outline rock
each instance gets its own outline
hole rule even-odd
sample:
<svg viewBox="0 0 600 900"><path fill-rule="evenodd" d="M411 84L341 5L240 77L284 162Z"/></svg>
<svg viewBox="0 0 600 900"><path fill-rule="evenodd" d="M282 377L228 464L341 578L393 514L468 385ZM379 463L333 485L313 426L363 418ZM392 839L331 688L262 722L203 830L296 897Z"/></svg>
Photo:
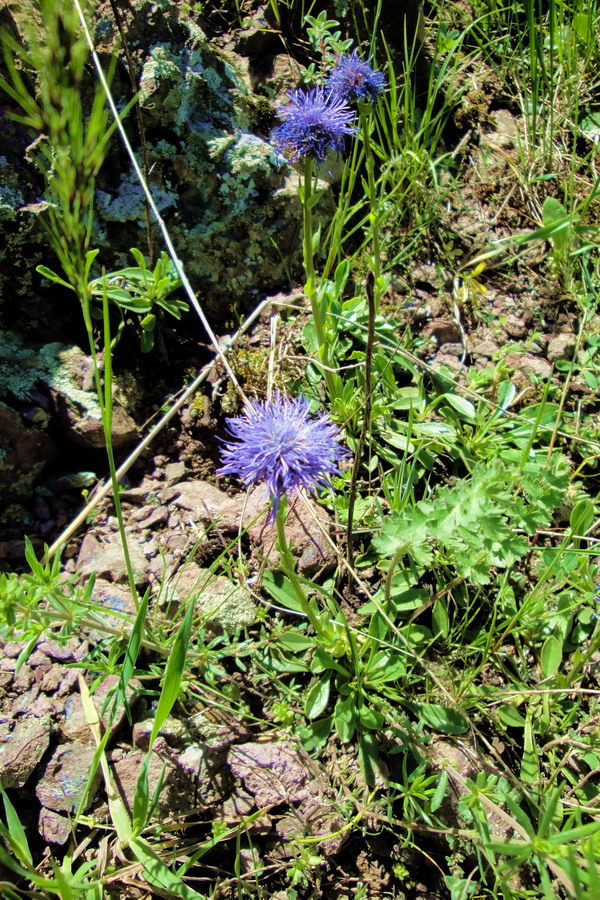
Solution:
<svg viewBox="0 0 600 900"><path fill-rule="evenodd" d="M506 368L516 373L520 373L522 377L519 379L521 387L529 383L530 378L534 377L541 380L545 380L549 378L552 370L550 364L545 360L530 354L522 354L518 352L511 352L505 358L505 362Z"/></svg>
<svg viewBox="0 0 600 900"><path fill-rule="evenodd" d="M81 660L88 651L88 645L86 641L82 641L77 638L71 638L66 641L61 643L56 640L44 639L38 643L37 649L51 659L66 662L73 662Z"/></svg>
<svg viewBox="0 0 600 900"><path fill-rule="evenodd" d="M42 807L38 821L38 827L40 835L46 842L60 845L64 845L71 835L72 831L71 821L66 817L46 808Z"/></svg>
<svg viewBox="0 0 600 900"><path fill-rule="evenodd" d="M149 15L149 3L135 0L126 24L128 40L136 46L139 65L140 102L144 107L148 149L153 161L153 193L194 289L203 291L203 308L213 320L226 318L232 295L241 300L282 288L287 279L280 264L282 253L296 272L301 260L297 228L302 215L297 192L298 176L263 135L269 130L273 117L273 105L266 95L255 92L247 60L229 49L217 48L196 23L174 6L154 4ZM124 246L142 246L145 223L144 194L132 170L107 163L98 180L95 211L99 227L97 239L118 251ZM255 29L245 46L254 46L264 37L279 44L278 31ZM329 218L334 210L330 191L316 209L316 219ZM265 76L259 85L264 93Z"/></svg>
<svg viewBox="0 0 600 900"><path fill-rule="evenodd" d="M577 344L577 339L574 334L566 333L562 333L550 339L547 348L547 357L550 363L562 360L572 360L574 355Z"/></svg>
<svg viewBox="0 0 600 900"><path fill-rule="evenodd" d="M77 443L86 448L93 449L103 448L105 443L100 410L92 378L92 360L76 347L63 347L57 345L56 357L58 364L50 386L50 391L58 418L69 436ZM113 402L111 437L113 447L119 447L136 441L139 435L135 423L114 397Z"/></svg>
<svg viewBox="0 0 600 900"><path fill-rule="evenodd" d="M448 355L460 358L465 353L465 349L462 343L446 343L441 345L439 349L439 353L443 355Z"/></svg>
<svg viewBox="0 0 600 900"><path fill-rule="evenodd" d="M290 840L301 835L324 836L318 848L327 856L333 856L339 851L345 839L344 835L329 836L342 829L344 821L333 807L333 799L328 781L318 764L299 746L289 741L275 743L249 743L231 746L228 761L232 772L241 779L248 792L254 796L257 807L294 806L294 813L283 817L277 822L276 830L283 839Z"/></svg>
<svg viewBox="0 0 600 900"><path fill-rule="evenodd" d="M452 320L440 318L434 318L422 328L421 336L425 339L433 339L440 345L450 343L462 343L462 337L460 329L456 322Z"/></svg>
<svg viewBox="0 0 600 900"><path fill-rule="evenodd" d="M0 401L0 484L5 505L9 499L30 496L46 464L54 460L58 454L58 449L55 443L46 433L45 428L26 422L20 412Z"/></svg>
<svg viewBox="0 0 600 900"><path fill-rule="evenodd" d="M1 644L2 653L5 659L6 658L16 659L25 648L27 644L23 641L16 642L14 641L9 641ZM2 661L0 660L0 665Z"/></svg>
<svg viewBox="0 0 600 900"><path fill-rule="evenodd" d="M330 569L335 565L337 558L335 551L323 533L331 536L333 524L327 512L309 497L303 498L294 495L290 502L285 527L286 538L293 554L298 559L298 572L309 578L324 570ZM276 548L276 527L261 519L249 526L248 533L256 551L268 560L270 566L276 566L279 561L279 554ZM251 492L248 505L253 508L264 503L264 488L258 487ZM250 518L248 514L246 521Z"/></svg>
<svg viewBox="0 0 600 900"><path fill-rule="evenodd" d="M256 605L249 591L239 584L235 584L223 576L215 576L208 570L202 569L196 564L192 562L184 565L167 587L167 596L181 602L186 598L194 599L199 611L208 623L228 633L233 633L254 623L256 619Z"/></svg>
<svg viewBox="0 0 600 900"><path fill-rule="evenodd" d="M489 148L494 151L503 150L508 150L514 148L518 132L516 118L506 109L491 110L488 117L492 123L492 129L482 133L480 137L480 148Z"/></svg>
<svg viewBox="0 0 600 900"><path fill-rule="evenodd" d="M177 462L168 463L165 467L166 486L171 486L181 481L185 477L186 471L185 462L179 461Z"/></svg>
<svg viewBox="0 0 600 900"><path fill-rule="evenodd" d="M85 577L95 574L100 578L116 583L124 583L128 580L120 535L116 533L106 535L102 541L88 531L83 540L77 561L77 569L81 576ZM142 585L146 579L145 573L146 559L141 542L128 536L128 547L136 585Z"/></svg>
<svg viewBox="0 0 600 900"><path fill-rule="evenodd" d="M213 525L218 532L233 534L238 530L239 522L239 507L229 496L214 485L202 480L195 480L179 484L163 495L163 501L168 502L172 499L173 505L177 508L190 511L194 521L207 525Z"/></svg>
<svg viewBox="0 0 600 900"><path fill-rule="evenodd" d="M435 364L436 368L444 366L456 372L461 372L464 367L461 359L454 355L440 352L435 357Z"/></svg>
<svg viewBox="0 0 600 900"><path fill-rule="evenodd" d="M149 768L149 792L152 797L160 778L163 785L158 798L157 808L154 818L168 816L178 820L223 799L223 794L214 781L203 750L198 745L190 745L182 756L182 762L160 737L156 742L150 757ZM117 751L113 751L108 754L118 789L128 808L132 809L138 777L145 754L138 750L134 750L122 755Z"/></svg>
<svg viewBox="0 0 600 900"><path fill-rule="evenodd" d="M59 746L55 749L36 788L36 795L43 806L56 812L75 813L85 793L92 767L92 763L95 752L95 745L73 742L68 744ZM84 809L88 808L94 797L100 782L99 767L92 778Z"/></svg>
<svg viewBox="0 0 600 900"><path fill-rule="evenodd" d="M144 520L142 524L143 529L151 528L153 529L159 526L167 523L169 516L169 511L167 507L157 507L152 509L149 515Z"/></svg>
<svg viewBox="0 0 600 900"><path fill-rule="evenodd" d="M506 319L503 326L507 334L514 339L520 339L526 336L528 330L525 322L520 318L513 314L509 314Z"/></svg>
<svg viewBox="0 0 600 900"><path fill-rule="evenodd" d="M27 716L26 718L16 720L13 728L6 742L0 743L0 777L5 788L20 788L24 785L35 768L41 760L49 745L51 732L51 720L49 716L39 718Z"/></svg>
<svg viewBox="0 0 600 900"><path fill-rule="evenodd" d="M494 341L489 340L487 341L482 341L474 346L472 350L473 354L487 358L493 358L500 348Z"/></svg>
<svg viewBox="0 0 600 900"><path fill-rule="evenodd" d="M90 618L99 620L99 624L115 629L120 630L123 635L129 635L130 625L134 620L136 613L135 607L129 589L121 585L116 585L102 579L97 579L94 586L93 601L95 608L92 612ZM92 642L98 642L106 637L106 632L100 628L90 629L88 634Z"/></svg>
<svg viewBox="0 0 600 900"><path fill-rule="evenodd" d="M20 693L12 703L10 709L10 714L14 717L20 714L27 714L35 702L40 693L40 689L39 685L34 683L30 689L24 692Z"/></svg>
<svg viewBox="0 0 600 900"><path fill-rule="evenodd" d="M483 760L479 749L475 746L465 746L463 742L453 744L450 740L438 739L428 745L426 753L430 767L435 772L447 771L450 782L449 788L446 792L444 801L439 811L442 821L455 828L457 822L462 826L468 825L460 811L460 799L470 793L464 782L467 778L475 780L479 772L485 771L496 774L497 770L491 761ZM492 836L500 840L506 840L512 836L513 832L509 822L484 806L486 817Z"/></svg>
<svg viewBox="0 0 600 900"><path fill-rule="evenodd" d="M191 743L191 733L185 721L169 716L162 725L158 736L165 741L170 747L179 748L183 746L185 742ZM149 748L149 740L154 724L154 719L147 719L143 721L134 723L133 728L132 744L134 748L146 752Z"/></svg>
<svg viewBox="0 0 600 900"><path fill-rule="evenodd" d="M323 782L319 781L320 772L317 764L296 744L290 741L263 743L246 743L232 746L229 751L228 762L233 773L242 780L247 790L253 795L258 806L277 806L281 804L306 804L311 802L323 792Z"/></svg>

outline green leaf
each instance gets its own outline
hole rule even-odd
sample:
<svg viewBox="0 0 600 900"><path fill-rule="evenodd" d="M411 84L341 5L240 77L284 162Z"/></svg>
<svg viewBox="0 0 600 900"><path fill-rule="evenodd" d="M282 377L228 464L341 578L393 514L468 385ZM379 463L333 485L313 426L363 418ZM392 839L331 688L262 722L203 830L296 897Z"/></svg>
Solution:
<svg viewBox="0 0 600 900"><path fill-rule="evenodd" d="M164 723L171 712L178 698L181 686L182 677L184 672L191 633L194 613L194 603L190 603L176 634L167 662L163 678L161 692L156 711L150 738L150 749L154 743Z"/></svg>
<svg viewBox="0 0 600 900"><path fill-rule="evenodd" d="M135 834L139 834L147 825L149 806L149 764L151 756L151 752L149 749L144 758L138 776L134 795L133 808L133 830Z"/></svg>
<svg viewBox="0 0 600 900"><path fill-rule="evenodd" d="M475 422L477 417L475 407L470 401L465 398L452 393L446 393L442 396L448 404L463 418L469 422Z"/></svg>
<svg viewBox="0 0 600 900"><path fill-rule="evenodd" d="M586 498L577 502L573 508L570 517L570 528L573 535L584 536L593 523L595 517L594 506L591 501Z"/></svg>
<svg viewBox="0 0 600 900"><path fill-rule="evenodd" d="M540 656L542 676L545 679L549 678L556 674L562 662L563 648L563 640L558 638L554 635L550 635L543 644Z"/></svg>
<svg viewBox="0 0 600 900"><path fill-rule="evenodd" d="M570 223L567 212L562 203L549 195L544 202L542 209L542 222L544 226L553 226L562 224L566 219L570 227ZM568 251L571 235L571 228L568 227L554 232L549 235L557 253L566 254Z"/></svg>
<svg viewBox="0 0 600 900"><path fill-rule="evenodd" d="M462 714L456 710L434 703L407 702L407 706L413 710L422 722L432 729L446 734L455 735L462 734L468 729L468 723Z"/></svg>
<svg viewBox="0 0 600 900"><path fill-rule="evenodd" d="M310 689L307 695L305 705L305 714L308 719L317 719L325 710L329 702L330 693L331 675L327 673L318 679Z"/></svg>
<svg viewBox="0 0 600 900"><path fill-rule="evenodd" d="M313 674L319 674L327 670L334 670L346 678L350 678L350 672L337 660L321 647L318 647L313 656L310 667Z"/></svg>
<svg viewBox="0 0 600 900"><path fill-rule="evenodd" d="M17 813L6 793L2 785L0 783L0 791L3 801L7 828L5 832L5 837L9 844L12 851L20 862L26 867L33 867L33 862L25 831Z"/></svg>
<svg viewBox="0 0 600 900"><path fill-rule="evenodd" d="M334 709L334 722L337 733L342 743L348 743L352 738L355 732L357 723L356 696L352 692L347 698L343 699L339 698Z"/></svg>
<svg viewBox="0 0 600 900"><path fill-rule="evenodd" d="M334 280L337 297L341 297L350 272L350 264L348 260L344 259L337 266L334 276Z"/></svg>
<svg viewBox="0 0 600 900"><path fill-rule="evenodd" d="M277 641L278 645L284 649L295 653L299 653L311 649L315 646L316 639L307 635L295 632L289 632L278 636Z"/></svg>
<svg viewBox="0 0 600 900"><path fill-rule="evenodd" d="M131 838L130 845L131 849L138 860L142 865L147 878L150 884L165 891L169 892L169 895L184 900L206 900L205 896L199 894L181 880L177 875L173 873L143 839L139 837Z"/></svg>
<svg viewBox="0 0 600 900"><path fill-rule="evenodd" d="M446 600L442 596L434 602L432 609L432 631L434 636L446 638L449 633L450 622Z"/></svg>
<svg viewBox="0 0 600 900"><path fill-rule="evenodd" d="M269 570L264 572L262 584L265 589L273 599L277 605L293 611L303 613L304 611L295 593L290 581L279 571L273 572Z"/></svg>
<svg viewBox="0 0 600 900"><path fill-rule="evenodd" d="M526 720L525 719L514 705L510 704L504 704L498 707L497 712L498 719L505 725L509 727L524 728L526 724Z"/></svg>
<svg viewBox="0 0 600 900"><path fill-rule="evenodd" d="M394 681L406 673L406 656L402 651L382 650L377 652L366 669L364 675L366 684L374 685Z"/></svg>
<svg viewBox="0 0 600 900"><path fill-rule="evenodd" d="M448 783L448 773L446 769L443 769L441 773L433 796L430 802L430 808L431 812L435 812L440 807L444 800Z"/></svg>
<svg viewBox="0 0 600 900"><path fill-rule="evenodd" d="M521 761L520 776L522 780L529 784L537 783L540 775L539 764L539 760L537 755L533 738L533 731L531 721L531 715L528 715L528 719L526 722L524 732L524 744L522 757Z"/></svg>
<svg viewBox="0 0 600 900"><path fill-rule="evenodd" d="M73 286L47 267L43 265L38 265L35 270L44 277L69 289L74 290Z"/></svg>
<svg viewBox="0 0 600 900"><path fill-rule="evenodd" d="M380 712L367 705L363 704L359 708L358 713L359 721L362 728L373 731L379 730L383 727L384 717Z"/></svg>
<svg viewBox="0 0 600 900"><path fill-rule="evenodd" d="M504 381L499 385L497 393L497 403L501 411L506 411L511 406L513 401L516 396L517 392L516 386L511 381Z"/></svg>
<svg viewBox="0 0 600 900"><path fill-rule="evenodd" d="M380 759L379 748L376 739L372 733L368 732L359 735L359 760L361 771L366 783L370 787L375 787L377 779L377 772L380 767Z"/></svg>
<svg viewBox="0 0 600 900"><path fill-rule="evenodd" d="M306 750L310 753L323 748L327 742L333 726L334 716L328 716L326 718L313 722L308 726L304 726L300 728L298 733L303 746Z"/></svg>
<svg viewBox="0 0 600 900"><path fill-rule="evenodd" d="M146 331L152 331L156 325L157 319L156 315L152 314L148 314L141 320L140 324L142 328Z"/></svg>

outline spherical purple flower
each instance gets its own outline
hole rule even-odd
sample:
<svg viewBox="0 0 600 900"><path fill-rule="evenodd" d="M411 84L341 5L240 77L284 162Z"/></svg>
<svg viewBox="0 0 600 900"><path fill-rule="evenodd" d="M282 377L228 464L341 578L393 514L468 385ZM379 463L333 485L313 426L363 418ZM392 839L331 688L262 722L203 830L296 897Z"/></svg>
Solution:
<svg viewBox="0 0 600 900"><path fill-rule="evenodd" d="M337 95L348 102L354 100L360 99L376 101L385 86L385 77L383 73L374 71L368 64L360 59L356 50L349 56L341 56L326 83L327 90Z"/></svg>
<svg viewBox="0 0 600 900"><path fill-rule="evenodd" d="M287 398L276 391L274 399L251 403L242 416L227 421L228 429L236 441L225 442L222 457L224 464L218 471L218 475L231 474L238 475L247 487L263 482L273 502L268 520L273 521L280 498L302 487L313 493L317 486L329 484L329 477L339 471L339 462L351 454L338 443L339 432L326 414L310 415L308 401L304 398Z"/></svg>
<svg viewBox="0 0 600 900"><path fill-rule="evenodd" d="M272 131L271 140L279 150L289 156L291 161L295 161L303 157L312 156L321 161L325 160L328 150L343 151L345 137L356 134L356 130L352 125L355 115L343 97L326 93L319 87L312 90L297 90L289 92L291 105L277 107L279 117L285 121Z"/></svg>

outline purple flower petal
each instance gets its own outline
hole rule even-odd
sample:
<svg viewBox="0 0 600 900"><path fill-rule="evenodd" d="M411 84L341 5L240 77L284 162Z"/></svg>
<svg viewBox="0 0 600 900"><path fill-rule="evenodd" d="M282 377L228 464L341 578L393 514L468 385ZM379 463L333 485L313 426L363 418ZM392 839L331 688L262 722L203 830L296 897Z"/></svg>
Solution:
<svg viewBox="0 0 600 900"><path fill-rule="evenodd" d="M383 73L374 71L368 64L360 59L356 50L349 56L342 56L328 79L326 85L327 90L339 96L347 102L358 99L376 101L385 86L385 77Z"/></svg>
<svg viewBox="0 0 600 900"><path fill-rule="evenodd" d="M356 115L348 106L344 98L324 92L322 88L316 88L310 91L298 90L288 93L292 104L278 107L278 116L284 120L282 124L273 130L271 137L273 144L283 153L289 156L291 161L295 161L303 157L312 156L321 161L325 160L328 150L341 152L344 148L345 137L356 134L356 129L351 125Z"/></svg>
<svg viewBox="0 0 600 900"><path fill-rule="evenodd" d="M277 392L272 400L252 403L242 416L227 421L228 429L235 440L224 442L223 465L218 471L219 475L231 474L238 475L247 487L264 482L273 502L269 518L273 521L280 498L302 487L313 493L318 485L328 485L330 476L339 471L339 462L351 454L338 443L339 432L326 414L310 415L309 404L305 398L287 398Z"/></svg>

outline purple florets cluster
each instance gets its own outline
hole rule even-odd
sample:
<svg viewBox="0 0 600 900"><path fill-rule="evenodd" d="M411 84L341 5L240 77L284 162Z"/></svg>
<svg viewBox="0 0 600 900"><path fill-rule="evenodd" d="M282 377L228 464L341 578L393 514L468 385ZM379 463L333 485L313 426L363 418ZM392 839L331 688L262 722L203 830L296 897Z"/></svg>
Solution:
<svg viewBox="0 0 600 900"><path fill-rule="evenodd" d="M376 101L381 93L385 86L385 77L383 73L374 71L371 67L358 56L358 52L354 50L350 56L341 56L326 83L326 90L332 94L341 97L347 102L355 100L363 100Z"/></svg>
<svg viewBox="0 0 600 900"><path fill-rule="evenodd" d="M380 72L376 72L358 56L355 49L351 55L341 57L325 83L325 88L319 87L309 90L297 90L289 92L290 105L276 107L278 114L283 121L271 134L272 143L293 162L310 156L324 162L329 150L340 152L344 149L345 138L357 134L353 123L356 115L349 105L352 101L363 100L376 101L385 86L385 76Z"/></svg>
<svg viewBox="0 0 600 900"><path fill-rule="evenodd" d="M218 471L219 475L231 474L238 475L247 487L264 482L273 502L268 520L273 521L280 498L302 487L313 493L317 486L329 484L329 477L339 471L339 462L351 454L338 443L339 432L326 414L310 415L309 404L305 398L287 398L277 392L272 400L251 403L242 416L228 420L228 428L235 441L225 442L222 457L224 464Z"/></svg>
<svg viewBox="0 0 600 900"><path fill-rule="evenodd" d="M290 105L278 107L278 116L283 119L283 123L272 131L271 139L276 147L293 161L310 155L321 161L325 160L328 150L343 151L345 137L356 134L356 130L352 125L355 115L341 96L333 96L318 87L311 90L297 90L289 92Z"/></svg>

